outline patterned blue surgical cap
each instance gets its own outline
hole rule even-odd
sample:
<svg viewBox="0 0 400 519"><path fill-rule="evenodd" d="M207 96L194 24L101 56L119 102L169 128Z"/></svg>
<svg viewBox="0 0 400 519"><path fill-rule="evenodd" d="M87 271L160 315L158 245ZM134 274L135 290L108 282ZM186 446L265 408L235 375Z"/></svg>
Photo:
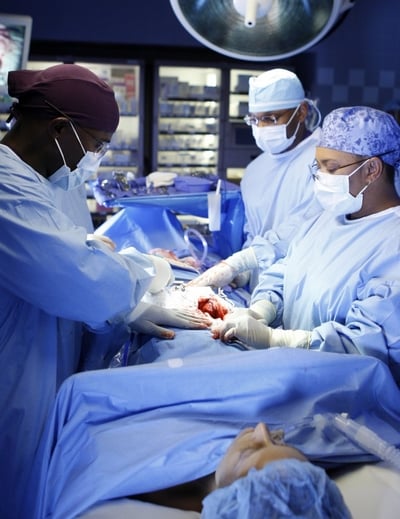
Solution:
<svg viewBox="0 0 400 519"><path fill-rule="evenodd" d="M400 166L400 126L396 121L393 116L385 112L366 106L336 108L325 117L322 127L322 135L319 146L363 156L380 156L383 161L399 170Z"/></svg>
<svg viewBox="0 0 400 519"><path fill-rule="evenodd" d="M203 508L201 519L260 519L280 517L284 518L321 519L351 519L351 515L336 484L327 476L324 470L308 462L292 459L283 459L268 463L262 470L251 469L246 477L240 478L230 485L216 490L209 494L203 501Z"/></svg>

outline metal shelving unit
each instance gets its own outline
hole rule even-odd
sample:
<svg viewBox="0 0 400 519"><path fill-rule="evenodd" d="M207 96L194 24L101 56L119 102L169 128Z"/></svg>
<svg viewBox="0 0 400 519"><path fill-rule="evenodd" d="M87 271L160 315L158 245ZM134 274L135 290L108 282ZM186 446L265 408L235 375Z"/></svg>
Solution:
<svg viewBox="0 0 400 519"><path fill-rule="evenodd" d="M200 66L192 67L159 65L157 69L154 93L154 111L155 117L154 124L152 158L153 170L162 171L171 171L180 174L219 174L219 146L221 106L221 70L214 67Z"/></svg>

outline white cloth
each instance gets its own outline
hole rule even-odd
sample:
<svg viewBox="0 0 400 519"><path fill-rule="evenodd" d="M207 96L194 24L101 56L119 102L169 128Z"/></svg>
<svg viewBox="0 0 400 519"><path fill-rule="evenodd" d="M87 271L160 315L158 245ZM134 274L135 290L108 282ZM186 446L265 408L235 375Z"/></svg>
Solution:
<svg viewBox="0 0 400 519"><path fill-rule="evenodd" d="M0 385L0 438L1 466L8 472L5 477L1 473L0 517L19 517L11 503L21 503L24 498L24 486L34 453L39 442L44 423L60 383L77 370L81 349L81 321L94 329L105 329L106 320L126 313L138 303L152 279L152 264L138 253L136 261L113 252L107 247L98 247L86 243L87 229L76 225L58 206L52 185L24 162L6 146L0 145L0 358L4 373Z"/></svg>
<svg viewBox="0 0 400 519"><path fill-rule="evenodd" d="M330 475L337 484L354 519L397 519L400 505L400 474L393 470L388 468L382 463L375 464L364 464L355 466L349 465L345 469L339 470ZM97 506L79 517L83 519L123 519L127 517L134 519L188 519L200 518L200 514L195 512L184 512L177 509L167 508L147 503L125 499L119 499Z"/></svg>
<svg viewBox="0 0 400 519"><path fill-rule="evenodd" d="M325 212L313 222L308 221L292 243L285 259L273 264L265 275L264 295L277 307L277 317L274 326L281 324L286 329L313 330L311 348L344 353L358 353L375 356L389 365L396 380L400 382L400 336L399 332L400 310L400 207L395 207L360 219L348 220L345 216L335 217L330 212Z"/></svg>
<svg viewBox="0 0 400 519"><path fill-rule="evenodd" d="M371 464L366 464L355 468L350 466L346 469L340 471L333 477L341 492L347 505L352 513L354 519L397 519L399 515L400 499L400 474L387 466L382 462L375 465Z"/></svg>

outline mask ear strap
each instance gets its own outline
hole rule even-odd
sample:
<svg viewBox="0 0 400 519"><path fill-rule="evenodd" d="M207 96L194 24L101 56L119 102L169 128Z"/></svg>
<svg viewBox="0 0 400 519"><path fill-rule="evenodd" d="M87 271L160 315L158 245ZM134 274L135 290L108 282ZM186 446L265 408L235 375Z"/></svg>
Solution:
<svg viewBox="0 0 400 519"><path fill-rule="evenodd" d="M74 133L79 143L84 154L86 154L86 151L82 143L74 126L71 121L70 119L69 122Z"/></svg>
<svg viewBox="0 0 400 519"><path fill-rule="evenodd" d="M55 138L55 142L59 151L60 154L64 163L64 166L67 166L65 159L65 157L63 153L60 145L57 139L58 138Z"/></svg>
<svg viewBox="0 0 400 519"><path fill-rule="evenodd" d="M295 110L291 116L289 120L286 124L287 127L290 123L291 123L299 108L301 104L300 102L299 106L298 104Z"/></svg>

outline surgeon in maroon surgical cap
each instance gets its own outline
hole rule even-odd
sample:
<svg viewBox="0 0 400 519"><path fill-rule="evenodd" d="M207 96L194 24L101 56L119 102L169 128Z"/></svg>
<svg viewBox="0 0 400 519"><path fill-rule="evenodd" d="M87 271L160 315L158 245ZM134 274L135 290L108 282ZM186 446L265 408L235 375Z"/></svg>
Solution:
<svg viewBox="0 0 400 519"><path fill-rule="evenodd" d="M27 495L38 482L35 460L41 461L39 450L57 391L64 380L80 369L84 346L83 337L90 333L100 337L119 337L121 342L111 345L120 347L130 337L132 322L136 324L146 313L146 323L153 322L149 315L152 306L134 320L143 295L161 280L156 271L162 260L145 255L131 247L116 252L105 242L88 238L86 228L78 224L59 204L58 192L68 193L78 188L89 175L95 174L119 121L119 112L112 88L85 67L64 64L38 71L22 70L10 72L8 78L9 95L16 100L11 109L10 128L0 143L0 360L3 369L0 386L0 518L34 518ZM170 310L157 313L157 324L173 326L189 322ZM170 271L164 271L164 286L169 281ZM162 333L174 334L173 330L160 329Z"/></svg>

